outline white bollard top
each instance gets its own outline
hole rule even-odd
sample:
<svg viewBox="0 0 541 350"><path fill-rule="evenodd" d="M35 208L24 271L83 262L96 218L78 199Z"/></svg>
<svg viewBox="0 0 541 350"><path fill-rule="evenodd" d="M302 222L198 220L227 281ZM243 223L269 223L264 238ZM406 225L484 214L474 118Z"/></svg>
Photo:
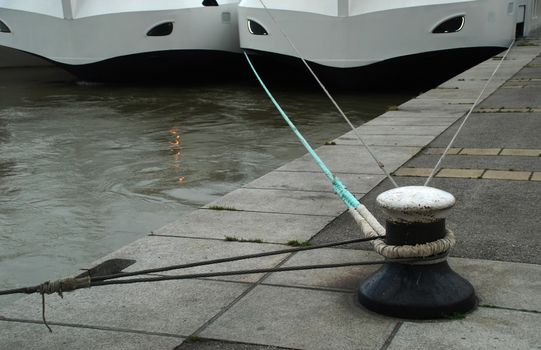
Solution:
<svg viewBox="0 0 541 350"><path fill-rule="evenodd" d="M421 223L429 223L445 218L448 212L454 205L456 201L453 195L444 191L430 187L422 186L408 186L394 189L384 192L377 197L377 202L387 219L392 222Z"/></svg>

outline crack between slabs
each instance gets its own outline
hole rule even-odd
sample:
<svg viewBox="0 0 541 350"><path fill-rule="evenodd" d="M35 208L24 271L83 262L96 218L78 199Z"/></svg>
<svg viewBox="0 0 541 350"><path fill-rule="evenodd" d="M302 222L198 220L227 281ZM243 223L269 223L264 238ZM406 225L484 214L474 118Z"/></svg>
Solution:
<svg viewBox="0 0 541 350"><path fill-rule="evenodd" d="M105 331L146 335L168 337L182 339L186 337L174 334L158 332L147 331L121 328L104 326L98 326L81 324L77 324L58 322L49 322L48 320L48 324L52 326L67 327L72 328L87 329ZM44 325L43 321L39 320L26 319L12 318L0 316L0 322L22 323L29 324L33 324Z"/></svg>

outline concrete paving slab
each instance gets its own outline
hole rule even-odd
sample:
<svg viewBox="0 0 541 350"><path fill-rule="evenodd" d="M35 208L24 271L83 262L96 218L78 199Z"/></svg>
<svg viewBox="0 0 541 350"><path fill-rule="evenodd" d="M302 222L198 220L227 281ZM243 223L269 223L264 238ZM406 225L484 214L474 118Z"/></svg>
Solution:
<svg viewBox="0 0 541 350"><path fill-rule="evenodd" d="M416 99L418 99L428 101L432 101L437 103L442 104L446 103L452 105L452 104L461 105L466 105L471 106L475 101L477 97L478 96L473 96L469 98L455 99L450 99L443 97L439 98L433 97L428 97L430 96L424 97L421 96Z"/></svg>
<svg viewBox="0 0 541 350"><path fill-rule="evenodd" d="M346 208L340 199L334 193L317 192L297 191L254 189L240 189L234 191L219 199L207 205L206 208L217 206L221 207L234 208L238 210L273 213L298 214L322 216L336 216L343 212Z"/></svg>
<svg viewBox="0 0 541 350"><path fill-rule="evenodd" d="M200 209L154 232L158 235L182 236L187 237L223 239L227 236L238 237L246 239L260 239L266 242L277 243L285 243L291 240L306 241L328 224L332 217L328 216L301 215L234 211L221 211Z"/></svg>
<svg viewBox="0 0 541 350"><path fill-rule="evenodd" d="M526 85L524 84L507 84L501 87L503 89L520 89L526 87Z"/></svg>
<svg viewBox="0 0 541 350"><path fill-rule="evenodd" d="M434 155L442 155L443 153L446 149L445 147L431 147L423 150L423 154ZM448 149L447 154L448 155L455 155L459 154L462 149L463 148L456 148L452 147Z"/></svg>
<svg viewBox="0 0 541 350"><path fill-rule="evenodd" d="M436 175L436 177L457 178L461 178L476 179L481 177L485 170L475 169L470 169L448 168L442 168Z"/></svg>
<svg viewBox="0 0 541 350"><path fill-rule="evenodd" d="M381 118L398 118L402 119L413 118L429 118L437 122L437 120L441 118L442 120L453 119L455 120L461 118L465 112L461 110L461 107L458 111L456 107L449 109L439 109L435 108L431 109L421 109L407 108L411 104L405 103L405 104L398 106L397 110L389 111L380 116L376 118L371 120L371 122L379 120ZM410 103L414 105L416 103Z"/></svg>
<svg viewBox="0 0 541 350"><path fill-rule="evenodd" d="M513 78L516 79L522 79L520 78L527 79L537 79L541 78L541 67L531 66L530 67L526 67L515 75ZM535 60L530 63L534 64L537 64Z"/></svg>
<svg viewBox="0 0 541 350"><path fill-rule="evenodd" d="M391 117L381 116L372 120L369 122L364 124L364 126L444 126L448 127L449 126L456 121L460 117L443 117L435 118L429 115L425 116L407 117Z"/></svg>
<svg viewBox="0 0 541 350"><path fill-rule="evenodd" d="M449 102L453 102L457 100L463 102L470 103L474 103L482 89L478 88L468 87L467 88L457 89L450 89L440 88L432 89L417 98L426 99L444 100ZM496 90L496 86L492 84L488 86L486 91L487 95Z"/></svg>
<svg viewBox="0 0 541 350"><path fill-rule="evenodd" d="M515 171L493 170L487 170L483 175L484 179L507 180L522 181L528 181L532 173L527 171Z"/></svg>
<svg viewBox="0 0 541 350"><path fill-rule="evenodd" d="M541 312L541 299L538 294L541 289L541 265L532 264L516 263L472 259L454 258L450 258L450 264L454 270L472 283L476 290L480 305L503 308Z"/></svg>
<svg viewBox="0 0 541 350"><path fill-rule="evenodd" d="M506 60L501 66L498 70L496 74L496 80L506 80L515 75L523 66L527 64L531 61L531 57L519 60ZM470 79L482 80L486 81L493 73L496 67L499 62L495 62L496 64L492 66L478 66L471 70L463 73L455 77L461 80L461 78Z"/></svg>
<svg viewBox="0 0 541 350"><path fill-rule="evenodd" d="M535 98L541 94L541 87L532 87L527 89L513 90L505 89L497 91L490 96L478 105L482 108L491 107L519 108L524 107L541 107L540 101Z"/></svg>
<svg viewBox="0 0 541 350"><path fill-rule="evenodd" d="M481 80L467 79L463 79L459 77L455 77L444 83L437 88L450 89L457 89L466 90L473 94L477 93L478 94L480 93L486 84L486 79ZM507 80L500 77L490 82L487 88L493 91L497 88L502 86ZM495 70L495 67L491 68Z"/></svg>
<svg viewBox="0 0 541 350"><path fill-rule="evenodd" d="M321 172L300 172L274 171L244 186L245 188L262 189L275 189L301 191L330 192L333 193L333 188L326 176ZM384 179L383 175L347 174L343 173L339 177L351 192L357 195L364 194Z"/></svg>
<svg viewBox="0 0 541 350"><path fill-rule="evenodd" d="M380 349L396 324L395 320L368 313L355 304L355 294L347 293L267 286L259 286L202 332L201 336L212 338L296 348L300 349L321 350L333 349L340 350Z"/></svg>
<svg viewBox="0 0 541 350"><path fill-rule="evenodd" d="M541 171L541 157L520 157L498 156L475 156L453 155L448 155L443 161L442 166L446 168L483 169L501 170L510 171ZM412 168L433 168L441 155L433 155L423 154L406 163L405 167Z"/></svg>
<svg viewBox="0 0 541 350"><path fill-rule="evenodd" d="M538 127L541 116L541 113L484 113L480 114L473 114L455 141L453 147L497 148L515 148L536 149L540 148L540 141ZM433 142L429 147L446 147L458 127L458 123L448 129Z"/></svg>
<svg viewBox="0 0 541 350"><path fill-rule="evenodd" d="M75 291L65 295L63 300L55 296L47 297L47 320L51 322L57 322L98 327L109 327L125 329L136 331L166 333L181 336L187 336L191 334L233 301L247 289L248 285L236 283L221 282L206 280L188 280L130 285L105 286ZM2 311L2 316L10 318L17 318L35 320L41 320L41 296L34 295L20 300Z"/></svg>
<svg viewBox="0 0 541 350"><path fill-rule="evenodd" d="M129 272L197 262L251 254L255 254L283 249L282 245L241 242L230 242L214 240L159 236L150 236L138 240L103 258L103 261L110 259L129 259L137 261L123 271ZM261 258L207 266L156 273L160 275L172 275L229 271L262 268L272 268L285 259L287 255L279 255ZM256 283L264 274L254 274L239 276L228 276L220 277L221 280ZM231 236L240 239L245 239L240 236Z"/></svg>
<svg viewBox="0 0 541 350"><path fill-rule="evenodd" d="M362 137L363 141L370 146L382 146L405 147L423 147L430 143L435 138L431 136L401 135L366 135ZM344 135L334 140L337 145L350 146L356 146L363 147L355 136L351 135Z"/></svg>
<svg viewBox="0 0 541 350"><path fill-rule="evenodd" d="M378 166L365 149L361 147L345 146L340 146L323 146L316 151L330 169L336 173L363 174L375 174L379 175L382 173ZM392 147L378 146L372 148L372 150L389 171L393 171L419 151L418 147ZM278 170L285 171L310 171L315 172L320 171L310 156L306 155L279 168Z"/></svg>
<svg viewBox="0 0 541 350"><path fill-rule="evenodd" d="M541 315L513 311L488 309L482 308L463 319L445 322L405 322L401 327L388 348L389 350L414 349L453 350L471 349L488 350L505 350L509 349L524 350L540 349L541 339Z"/></svg>
<svg viewBox="0 0 541 350"><path fill-rule="evenodd" d="M460 152L459 154L462 155L481 155L481 156L485 155L490 156L488 155L493 155L493 156L497 155L501 152L501 148L463 148Z"/></svg>
<svg viewBox="0 0 541 350"><path fill-rule="evenodd" d="M541 149L514 149L506 148L508 149L503 149L501 153L502 156L520 156L537 157L541 157Z"/></svg>
<svg viewBox="0 0 541 350"><path fill-rule="evenodd" d="M450 124L449 125L439 126L420 126L416 125L414 126L408 125L410 126L401 125L403 126L385 125L364 125L357 129L360 135L410 135L427 136L431 136L435 137L445 130Z"/></svg>
<svg viewBox="0 0 541 350"><path fill-rule="evenodd" d="M422 111L426 112L430 110L436 110L440 112L459 112L468 108L463 105L458 104L442 103L438 101L430 99L422 99L418 97L412 99L405 102L398 106L399 111L403 111L415 112Z"/></svg>
<svg viewBox="0 0 541 350"><path fill-rule="evenodd" d="M427 177L432 173L432 169L430 168L419 168L407 167L403 167L395 171L393 175L396 176L418 176Z"/></svg>
<svg viewBox="0 0 541 350"><path fill-rule="evenodd" d="M0 322L0 342L2 349L21 350L41 349L46 350L68 349L87 350L146 350L150 349L161 350L170 350L176 347L184 340L180 337L164 336L92 329L56 326L52 326L54 333L50 333L44 325L22 323Z"/></svg>
<svg viewBox="0 0 541 350"><path fill-rule="evenodd" d="M263 282L269 284L287 286L330 289L354 292L360 286L358 285L381 266L354 266L348 267L329 269L298 271L274 273ZM283 266L295 266L321 264L328 264L378 260L383 260L383 258L374 252L355 250L328 248L315 251L299 252L292 256Z"/></svg>

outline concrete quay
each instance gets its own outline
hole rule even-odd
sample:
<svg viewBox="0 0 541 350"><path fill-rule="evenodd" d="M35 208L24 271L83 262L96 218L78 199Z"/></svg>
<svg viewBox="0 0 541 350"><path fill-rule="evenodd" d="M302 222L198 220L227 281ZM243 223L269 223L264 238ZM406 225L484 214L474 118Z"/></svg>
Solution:
<svg viewBox="0 0 541 350"><path fill-rule="evenodd" d="M498 72L432 184L456 195L458 203L447 223L460 241L449 260L452 267L474 285L480 300L478 309L469 314L439 321L416 321L391 318L371 313L357 304L355 293L358 284L378 267L351 267L327 270L263 274L120 286L98 287L66 294L63 300L54 296L47 297L47 318L55 333L49 333L41 322L41 296L35 295L23 298L0 312L0 349L226 349L382 349L541 349L541 269L539 225L541 178L541 40L529 37L514 47ZM309 157L305 156L291 162L92 264L88 269L110 259L130 259L136 261L127 271L282 249L288 241L330 242L360 236L360 231L344 213L345 208ZM435 165L438 155L499 62L497 56L363 125L358 129L401 185L422 184L428 168ZM361 149L351 132L334 140L336 145L322 146L317 150L325 162L375 214L374 198L390 186L365 150ZM341 248L288 254L181 271L189 273L369 260L378 258L365 244ZM226 241L227 237L263 243Z"/></svg>

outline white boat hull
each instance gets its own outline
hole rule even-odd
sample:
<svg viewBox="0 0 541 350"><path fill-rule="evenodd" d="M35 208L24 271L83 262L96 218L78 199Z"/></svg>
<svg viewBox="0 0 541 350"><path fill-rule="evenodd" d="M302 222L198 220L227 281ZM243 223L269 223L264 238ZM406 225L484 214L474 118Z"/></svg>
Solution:
<svg viewBox="0 0 541 350"><path fill-rule="evenodd" d="M486 58L508 46L514 38L515 22L514 8L510 8L507 0L409 0L382 1L378 0L322 0L315 5L313 1L303 0L291 0L286 3L279 0L264 0L267 9L263 8L259 0L242 0L239 6L239 28L241 47L254 52L276 55L282 59L297 58L298 54L281 32L285 33L305 59L330 76L332 70L345 72L342 77L347 78L352 71L361 69L364 75L369 67L378 67L388 63L399 71L401 58L408 64L402 67L410 70L416 63L420 70L433 63L451 65L466 61L471 57L471 64L477 63L480 58ZM433 30L446 19L462 16L466 20L458 32L434 34ZM267 35L255 35L249 31L248 21L255 21L267 31ZM380 72L385 73L387 69L381 66ZM442 71L449 67L438 67ZM402 72L412 76L412 72ZM424 73L417 70L416 75ZM430 63L429 59L437 60Z"/></svg>
<svg viewBox="0 0 541 350"><path fill-rule="evenodd" d="M23 3L19 0L0 0L0 18L10 29L11 33L0 33L0 45L37 55L62 66L75 73L82 72L84 78L92 78L93 71L100 75L114 74L118 69L129 74L130 66L151 71L155 68L165 70L163 66L175 59L178 65L189 62L198 62L197 56L210 56L214 54L218 57L235 55L240 52L237 18L237 0L220 1L220 6L202 6L200 0L190 0L181 2L170 0L144 1L139 0L129 1L110 0L103 2L92 0L67 1L35 0ZM162 36L148 36L149 30L165 22L172 23L173 29L170 34ZM156 60L145 67L144 57L159 57L162 61ZM183 70L194 73L194 67L184 66ZM222 62L218 60L212 66L222 68ZM187 53L188 58L186 62L182 61L182 53ZM61 4L72 6L68 11ZM50 2L50 7L45 6L42 2ZM153 63L162 67L153 67ZM175 69L182 70L182 66Z"/></svg>

